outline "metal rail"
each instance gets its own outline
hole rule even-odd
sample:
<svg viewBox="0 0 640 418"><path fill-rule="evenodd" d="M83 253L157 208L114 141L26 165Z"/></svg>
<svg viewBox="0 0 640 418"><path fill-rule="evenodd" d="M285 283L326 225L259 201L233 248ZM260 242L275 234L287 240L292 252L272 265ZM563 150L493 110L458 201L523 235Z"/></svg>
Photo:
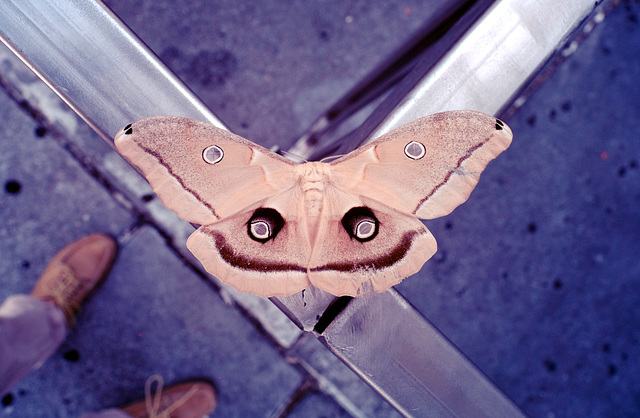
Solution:
<svg viewBox="0 0 640 418"><path fill-rule="evenodd" d="M221 122L101 3L88 0L6 0L0 3L0 35L2 41L108 142L125 123L155 114L173 114L207 121L221 127ZM394 290L345 301L343 309L316 333L326 346L376 389L403 414L410 416L521 416L521 412L439 332ZM419 73L425 69L417 66L367 122L359 135L372 138L417 117L451 108L469 108L495 113L547 58L567 35L594 7L592 1L557 2L550 0L531 2L504 0L496 3L429 74ZM317 318L336 298L311 287L304 293L274 300L302 329L311 330L317 325Z"/></svg>

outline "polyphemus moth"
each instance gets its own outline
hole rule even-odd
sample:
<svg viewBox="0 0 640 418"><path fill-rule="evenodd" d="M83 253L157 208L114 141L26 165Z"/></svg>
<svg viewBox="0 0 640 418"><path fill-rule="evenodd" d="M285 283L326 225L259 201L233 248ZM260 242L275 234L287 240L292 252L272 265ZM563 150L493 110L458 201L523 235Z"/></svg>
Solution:
<svg viewBox="0 0 640 418"><path fill-rule="evenodd" d="M211 274L240 291L265 296L291 295L313 285L336 296L381 292L417 272L436 251L436 240L419 219L431 219L446 215L467 199L487 164L510 145L512 134L506 124L489 115L472 111L451 111L423 117L382 136L377 140L331 162L309 162L297 164L241 137L203 122L172 116L150 117L126 126L114 138L119 152L141 170L165 206L187 221L201 226L188 238L187 246Z"/></svg>

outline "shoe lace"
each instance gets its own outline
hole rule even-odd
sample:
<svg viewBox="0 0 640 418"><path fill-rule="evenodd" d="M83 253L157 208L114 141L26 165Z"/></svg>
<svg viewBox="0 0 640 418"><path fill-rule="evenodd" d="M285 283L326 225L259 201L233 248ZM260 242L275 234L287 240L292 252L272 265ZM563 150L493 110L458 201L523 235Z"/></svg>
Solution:
<svg viewBox="0 0 640 418"><path fill-rule="evenodd" d="M170 414L184 404L196 393L197 389L195 386L190 388L185 394L160 413L162 394L162 390L164 386L164 381L161 375L155 374L147 379L145 386L145 399L146 407L149 418L170 418ZM152 387L155 382L156 384L155 393L152 393Z"/></svg>
<svg viewBox="0 0 640 418"><path fill-rule="evenodd" d="M62 262L58 268L58 280L55 281L56 284L54 288L50 289L47 299L52 300L63 312L67 320L68 326L74 326L76 314L80 311L80 306L76 302L74 298L75 293L79 291L82 286L81 282L79 282L71 268Z"/></svg>

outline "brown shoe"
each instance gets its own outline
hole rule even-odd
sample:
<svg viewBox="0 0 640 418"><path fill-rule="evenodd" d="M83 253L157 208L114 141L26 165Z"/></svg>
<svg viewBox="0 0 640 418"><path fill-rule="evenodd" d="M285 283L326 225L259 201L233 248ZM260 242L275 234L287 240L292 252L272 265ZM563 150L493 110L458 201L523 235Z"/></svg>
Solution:
<svg viewBox="0 0 640 418"><path fill-rule="evenodd" d="M74 323L76 314L80 311L82 303L87 297L106 276L114 261L117 253L117 243L110 237L103 234L92 234L77 241L65 247L54 256L32 290L31 295L55 303L65 314L69 327Z"/></svg>
<svg viewBox="0 0 640 418"><path fill-rule="evenodd" d="M147 381L145 387L145 399L121 408L125 412L135 418L200 418L209 414L216 408L217 396L214 387L208 382L194 380L169 386L163 392L163 378L158 375L153 375ZM157 382L156 392L152 395L151 386Z"/></svg>

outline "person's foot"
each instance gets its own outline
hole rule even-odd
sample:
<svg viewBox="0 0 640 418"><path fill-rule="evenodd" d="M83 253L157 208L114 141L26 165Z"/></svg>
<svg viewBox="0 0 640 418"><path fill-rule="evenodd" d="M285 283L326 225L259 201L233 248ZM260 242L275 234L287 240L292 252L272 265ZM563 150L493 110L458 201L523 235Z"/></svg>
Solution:
<svg viewBox="0 0 640 418"><path fill-rule="evenodd" d="M147 381L145 387L145 399L120 408L125 412L135 418L157 417L162 418L200 418L209 414L216 408L217 396L214 388L209 382L193 380L169 386L163 391L163 378L158 375L153 375ZM151 394L153 383L157 383L155 393Z"/></svg>
<svg viewBox="0 0 640 418"><path fill-rule="evenodd" d="M31 295L55 304L64 312L69 328L74 324L76 314L80 311L82 303L87 297L106 276L114 261L117 253L117 244L110 236L97 233L85 237L65 247L54 256L32 290Z"/></svg>

